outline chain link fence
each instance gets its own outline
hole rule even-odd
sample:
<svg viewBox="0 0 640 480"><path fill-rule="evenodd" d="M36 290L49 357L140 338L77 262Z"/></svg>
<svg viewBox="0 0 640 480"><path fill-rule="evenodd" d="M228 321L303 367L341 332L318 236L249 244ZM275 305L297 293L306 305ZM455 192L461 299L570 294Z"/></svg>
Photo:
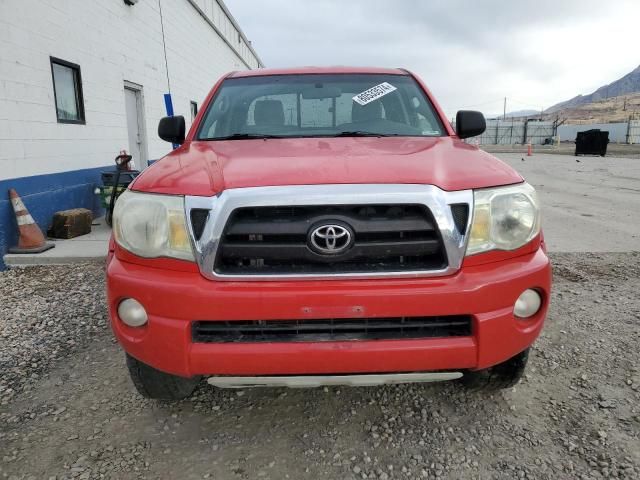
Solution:
<svg viewBox="0 0 640 480"><path fill-rule="evenodd" d="M640 120L630 120L628 123L628 128L626 142L628 144L636 144L640 143Z"/></svg>
<svg viewBox="0 0 640 480"><path fill-rule="evenodd" d="M640 120L630 120L626 122L603 124L568 124L557 126L556 122L550 121L528 120L508 120L487 120L487 128L482 135L468 139L467 143L485 145L508 145L523 144L541 145L554 143L554 139L558 136L560 141L575 141L578 132L594 129L609 131L609 141L615 143L640 144Z"/></svg>
<svg viewBox="0 0 640 480"><path fill-rule="evenodd" d="M550 122L533 120L524 121L520 120L488 120L486 130L482 135L468 139L468 143L487 145L487 144L498 145L529 144L538 145L553 143L553 138L556 134L556 130L554 122Z"/></svg>

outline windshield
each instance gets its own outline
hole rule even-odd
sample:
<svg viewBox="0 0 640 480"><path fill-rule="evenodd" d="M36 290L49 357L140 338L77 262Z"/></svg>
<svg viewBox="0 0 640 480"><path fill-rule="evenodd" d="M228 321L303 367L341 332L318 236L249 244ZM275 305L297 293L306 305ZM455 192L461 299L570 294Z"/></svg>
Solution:
<svg viewBox="0 0 640 480"><path fill-rule="evenodd" d="M276 75L226 79L206 112L196 137L201 140L261 138L356 136L443 136L444 129L428 98L412 77L407 75L351 74L307 74L303 75Z"/></svg>

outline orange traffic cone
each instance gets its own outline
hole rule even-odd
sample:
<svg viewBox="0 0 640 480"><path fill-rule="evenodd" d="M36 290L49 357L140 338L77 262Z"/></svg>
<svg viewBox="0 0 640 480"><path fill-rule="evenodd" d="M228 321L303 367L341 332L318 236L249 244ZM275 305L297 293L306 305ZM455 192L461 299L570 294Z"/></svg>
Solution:
<svg viewBox="0 0 640 480"><path fill-rule="evenodd" d="M33 218L29 213L21 199L14 189L9 189L9 195L15 214L19 232L19 237L18 246L9 249L9 253L39 253L54 247L53 243L46 242L43 233L35 222Z"/></svg>
<svg viewBox="0 0 640 480"><path fill-rule="evenodd" d="M527 156L532 156L532 145L530 141L528 144L527 152Z"/></svg>

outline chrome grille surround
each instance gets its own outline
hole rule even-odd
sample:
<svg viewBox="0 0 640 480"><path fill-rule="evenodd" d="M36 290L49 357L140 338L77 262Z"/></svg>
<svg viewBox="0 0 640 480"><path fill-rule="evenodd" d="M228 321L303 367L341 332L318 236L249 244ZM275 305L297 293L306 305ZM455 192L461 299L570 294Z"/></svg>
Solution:
<svg viewBox="0 0 640 480"><path fill-rule="evenodd" d="M213 197L185 196L186 219L191 218L191 209L209 209L210 213L199 240L195 239L191 222L187 221L196 260L202 275L210 280L247 281L318 280L330 280L376 278L409 278L432 277L451 275L460 269L465 253L468 235L462 235L456 227L450 205L467 204L471 213L473 208L473 190L466 190L449 192L432 185L410 184L332 184L326 185L272 186L228 189ZM310 274L218 274L214 269L217 252L227 221L236 208L268 206L345 205L351 204L423 204L429 209L438 226L446 252L448 263L446 268L435 270L403 270L391 272ZM469 233L472 217L470 213L465 231Z"/></svg>

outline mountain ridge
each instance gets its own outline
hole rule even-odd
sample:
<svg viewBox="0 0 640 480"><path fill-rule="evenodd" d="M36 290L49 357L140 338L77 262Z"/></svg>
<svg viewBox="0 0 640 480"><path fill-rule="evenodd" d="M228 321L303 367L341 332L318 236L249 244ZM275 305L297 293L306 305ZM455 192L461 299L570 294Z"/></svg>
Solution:
<svg viewBox="0 0 640 480"><path fill-rule="evenodd" d="M546 109L544 113L554 113L569 108L596 102L609 98L616 97L627 94L636 93L640 92L640 65L633 70L617 80L609 84L600 87L590 94L584 95L578 95L568 100L556 104Z"/></svg>

